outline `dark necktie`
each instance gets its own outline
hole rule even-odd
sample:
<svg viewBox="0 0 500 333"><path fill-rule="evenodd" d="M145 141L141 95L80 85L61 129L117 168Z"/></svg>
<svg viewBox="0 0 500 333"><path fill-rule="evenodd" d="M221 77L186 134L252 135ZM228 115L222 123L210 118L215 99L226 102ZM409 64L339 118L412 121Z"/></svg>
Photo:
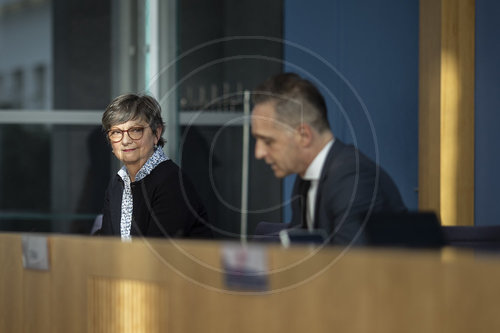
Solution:
<svg viewBox="0 0 500 333"><path fill-rule="evenodd" d="M301 222L302 228L308 229L307 222L307 204L308 192L311 183L310 180L302 180L299 187L300 202L301 212L301 216L302 220Z"/></svg>

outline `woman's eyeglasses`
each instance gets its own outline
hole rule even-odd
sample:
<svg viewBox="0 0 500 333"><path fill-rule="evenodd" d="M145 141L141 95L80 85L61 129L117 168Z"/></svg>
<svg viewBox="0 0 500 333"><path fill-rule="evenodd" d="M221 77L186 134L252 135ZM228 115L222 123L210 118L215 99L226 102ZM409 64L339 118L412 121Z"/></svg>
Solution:
<svg viewBox="0 0 500 333"><path fill-rule="evenodd" d="M135 140L139 140L143 137L145 127L141 126L136 126L128 129L129 130L112 129L107 132L108 136L109 139L114 143L120 142L123 138L125 131L128 135L130 139Z"/></svg>

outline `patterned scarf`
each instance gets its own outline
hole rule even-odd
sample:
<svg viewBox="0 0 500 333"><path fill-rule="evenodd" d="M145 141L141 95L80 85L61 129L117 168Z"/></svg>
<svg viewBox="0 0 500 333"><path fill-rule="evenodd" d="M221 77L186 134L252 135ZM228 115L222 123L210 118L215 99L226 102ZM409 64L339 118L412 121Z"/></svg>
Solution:
<svg viewBox="0 0 500 333"><path fill-rule="evenodd" d="M118 172L118 174L124 182L124 189L122 197L121 216L120 226L121 232L121 240L130 240L131 238L130 232L132 223L133 203L133 199L131 189L131 181L127 170L124 165ZM160 147L157 147L153 154L141 168L136 175L135 180L137 182L149 175L154 168L161 163L169 159Z"/></svg>

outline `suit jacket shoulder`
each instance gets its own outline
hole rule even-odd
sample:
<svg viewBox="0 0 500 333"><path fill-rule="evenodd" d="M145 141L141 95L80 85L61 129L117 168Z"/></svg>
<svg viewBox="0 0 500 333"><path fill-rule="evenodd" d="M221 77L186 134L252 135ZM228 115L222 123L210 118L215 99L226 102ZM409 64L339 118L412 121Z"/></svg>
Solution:
<svg viewBox="0 0 500 333"><path fill-rule="evenodd" d="M344 144L341 140L336 139L329 152L323 166L316 196L314 227L327 231L333 244L348 244L356 239L362 242L362 226L372 212L387 211L400 211L406 209L402 201L398 190L394 183L384 170L353 146Z"/></svg>

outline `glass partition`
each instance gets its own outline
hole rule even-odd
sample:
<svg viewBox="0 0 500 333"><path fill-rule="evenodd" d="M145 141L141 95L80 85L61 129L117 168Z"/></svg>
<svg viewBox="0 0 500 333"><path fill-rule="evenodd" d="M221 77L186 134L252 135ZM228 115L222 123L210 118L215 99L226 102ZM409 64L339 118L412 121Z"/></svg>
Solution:
<svg viewBox="0 0 500 333"><path fill-rule="evenodd" d="M110 149L99 126L23 125L0 125L0 229L23 231L89 233L94 218L101 212L105 187L110 178Z"/></svg>
<svg viewBox="0 0 500 333"><path fill-rule="evenodd" d="M203 200L219 237L239 237L242 216L248 219L249 233L258 221L279 221L281 217L281 184L264 163L253 159L251 137L249 143L248 162L242 165L245 144L243 91L250 90L270 75L280 72L282 68L282 1L244 0L171 1L149 0L40 0L36 1L0 0L0 182L0 230L78 233L86 234L95 216L100 213L105 188L110 177L120 167L100 133L100 118L104 109L114 96L127 92L144 92L154 95L161 103L166 124L167 154L182 167L193 181ZM248 167L247 192L243 197L245 177L241 170ZM242 212L242 200L249 203Z"/></svg>
<svg viewBox="0 0 500 333"><path fill-rule="evenodd" d="M105 187L110 178L112 166L112 156L100 128L100 117L111 96L111 47L112 43L111 26L112 22L111 1L87 1L41 0L37 1L5 0L0 2L0 129L0 230L75 233L88 234L95 217L101 212Z"/></svg>

